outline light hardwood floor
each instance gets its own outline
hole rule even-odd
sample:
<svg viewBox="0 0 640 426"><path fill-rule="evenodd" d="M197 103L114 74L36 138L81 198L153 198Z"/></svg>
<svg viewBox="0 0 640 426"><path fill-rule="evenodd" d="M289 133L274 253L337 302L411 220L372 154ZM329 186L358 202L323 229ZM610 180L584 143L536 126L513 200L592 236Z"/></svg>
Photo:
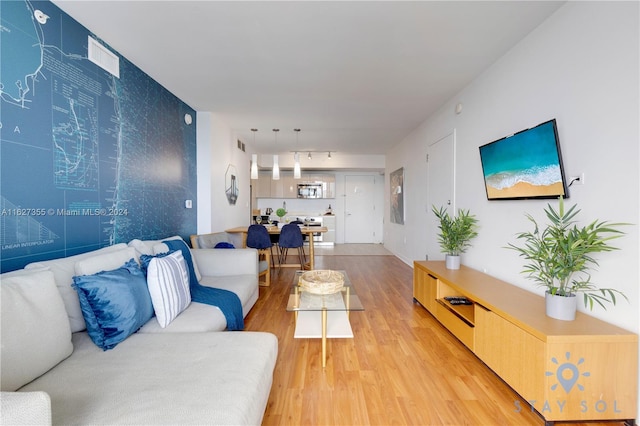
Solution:
<svg viewBox="0 0 640 426"><path fill-rule="evenodd" d="M316 269L346 270L359 295L366 311L351 313L350 318L354 334L354 339L329 339L326 370L321 367L321 343L319 339L293 339L294 315L285 309L293 273L292 269L273 270L271 287L261 287L259 300L246 318L245 326L247 330L272 332L279 338L279 352L271 392L263 423L269 425L544 425L543 419L529 409L516 410L516 400L522 408L528 406L519 396L434 319L424 308L412 301L412 269L394 256L316 256ZM614 422L606 425L621 425Z"/></svg>

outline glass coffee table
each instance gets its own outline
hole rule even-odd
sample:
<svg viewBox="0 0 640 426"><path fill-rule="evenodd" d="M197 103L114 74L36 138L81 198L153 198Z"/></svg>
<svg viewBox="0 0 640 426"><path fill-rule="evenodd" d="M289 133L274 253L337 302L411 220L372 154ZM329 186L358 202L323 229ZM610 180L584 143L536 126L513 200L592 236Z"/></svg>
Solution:
<svg viewBox="0 0 640 426"><path fill-rule="evenodd" d="M326 350L327 338L353 338L353 333L349 320L349 311L364 311L363 306L345 271L339 271L344 277L344 287L336 293L323 295L311 293L299 286L299 278L306 271L296 271L292 284L286 310L295 313L296 324L294 338L322 338L322 367L326 368Z"/></svg>

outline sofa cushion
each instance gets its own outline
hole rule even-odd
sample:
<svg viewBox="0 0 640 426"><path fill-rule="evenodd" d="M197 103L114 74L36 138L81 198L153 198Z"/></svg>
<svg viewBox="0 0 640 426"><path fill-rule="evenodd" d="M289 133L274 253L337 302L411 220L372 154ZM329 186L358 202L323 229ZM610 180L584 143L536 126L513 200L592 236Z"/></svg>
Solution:
<svg viewBox="0 0 640 426"><path fill-rule="evenodd" d="M217 232L215 233L203 234L195 235L191 240L196 242L194 248L201 249L210 249L215 248L216 245L220 243L231 243L229 237L230 234L226 232Z"/></svg>
<svg viewBox="0 0 640 426"><path fill-rule="evenodd" d="M223 331L227 326L226 318L220 309L215 306L192 301L186 309L182 312L166 327L162 328L157 320L153 318L144 325L137 333L181 333Z"/></svg>
<svg viewBox="0 0 640 426"><path fill-rule="evenodd" d="M13 391L45 373L72 353L71 332L69 322L63 301L54 281L54 273L48 270L24 270L17 273L9 273L0 275L1 301L1 339L0 390L5 391Z"/></svg>
<svg viewBox="0 0 640 426"><path fill-rule="evenodd" d="M102 271L92 275L75 276L73 286L78 292L80 303L89 335L95 344L104 350L111 349L135 332L153 316L153 309L145 278L136 261L132 258L120 268L110 271Z"/></svg>
<svg viewBox="0 0 640 426"><path fill-rule="evenodd" d="M200 283L205 286L222 289L234 292L239 297L243 307L243 317L245 317L253 306L258 297L259 293L257 281L257 277L252 275L238 275L234 276L212 277L204 276Z"/></svg>
<svg viewBox="0 0 640 426"><path fill-rule="evenodd" d="M69 320L72 332L82 331L86 328L76 291L71 286L73 280L73 276L77 275L75 269L75 265L77 261L101 254L119 251L127 248L127 244L121 243L89 252L64 258L32 263L25 266L25 269L30 269L47 267L53 272L55 279L55 283L62 297Z"/></svg>
<svg viewBox="0 0 640 426"><path fill-rule="evenodd" d="M20 391L42 390L50 394L53 406L53 425L108 425L117 424L140 425L260 425L268 399L277 355L277 339L272 333L238 332L144 334L136 333L112 350L103 352L92 343L85 333L73 334L74 354L54 369Z"/></svg>
<svg viewBox="0 0 640 426"><path fill-rule="evenodd" d="M147 282L149 291L159 325L163 328L170 324L179 314L187 308L191 301L191 296L189 286L189 278L185 261L181 252L175 251L163 256L158 256L154 257L149 261L147 269Z"/></svg>
<svg viewBox="0 0 640 426"><path fill-rule="evenodd" d="M135 249L129 247L110 253L99 254L79 260L75 263L75 275L92 275L102 271L109 271L117 269L136 256Z"/></svg>
<svg viewBox="0 0 640 426"><path fill-rule="evenodd" d="M4 392L0 393L0 424L16 426L22 425L29 426L34 425L47 426L52 424L51 403L50 397L47 393L40 391L32 392Z"/></svg>

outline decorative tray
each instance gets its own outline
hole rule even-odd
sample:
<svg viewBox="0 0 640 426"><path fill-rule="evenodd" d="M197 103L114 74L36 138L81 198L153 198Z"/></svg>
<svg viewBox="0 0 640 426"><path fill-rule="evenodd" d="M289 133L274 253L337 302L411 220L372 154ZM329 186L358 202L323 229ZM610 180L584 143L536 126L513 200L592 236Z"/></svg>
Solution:
<svg viewBox="0 0 640 426"><path fill-rule="evenodd" d="M312 270L302 274L299 279L299 285L303 291L310 293L322 295L333 294L339 292L344 286L344 277L342 273L331 270Z"/></svg>

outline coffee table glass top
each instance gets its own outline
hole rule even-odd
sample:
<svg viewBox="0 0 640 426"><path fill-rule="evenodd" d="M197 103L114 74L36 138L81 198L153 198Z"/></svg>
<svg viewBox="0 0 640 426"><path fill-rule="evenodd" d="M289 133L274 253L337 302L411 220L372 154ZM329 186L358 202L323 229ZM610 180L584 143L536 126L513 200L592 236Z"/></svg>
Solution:
<svg viewBox="0 0 640 426"><path fill-rule="evenodd" d="M337 271L343 274L344 278L344 286L339 292L326 295L321 295L307 292L298 286L299 278L305 271L296 271L292 284L286 311L363 311L364 308L348 276L345 271Z"/></svg>

